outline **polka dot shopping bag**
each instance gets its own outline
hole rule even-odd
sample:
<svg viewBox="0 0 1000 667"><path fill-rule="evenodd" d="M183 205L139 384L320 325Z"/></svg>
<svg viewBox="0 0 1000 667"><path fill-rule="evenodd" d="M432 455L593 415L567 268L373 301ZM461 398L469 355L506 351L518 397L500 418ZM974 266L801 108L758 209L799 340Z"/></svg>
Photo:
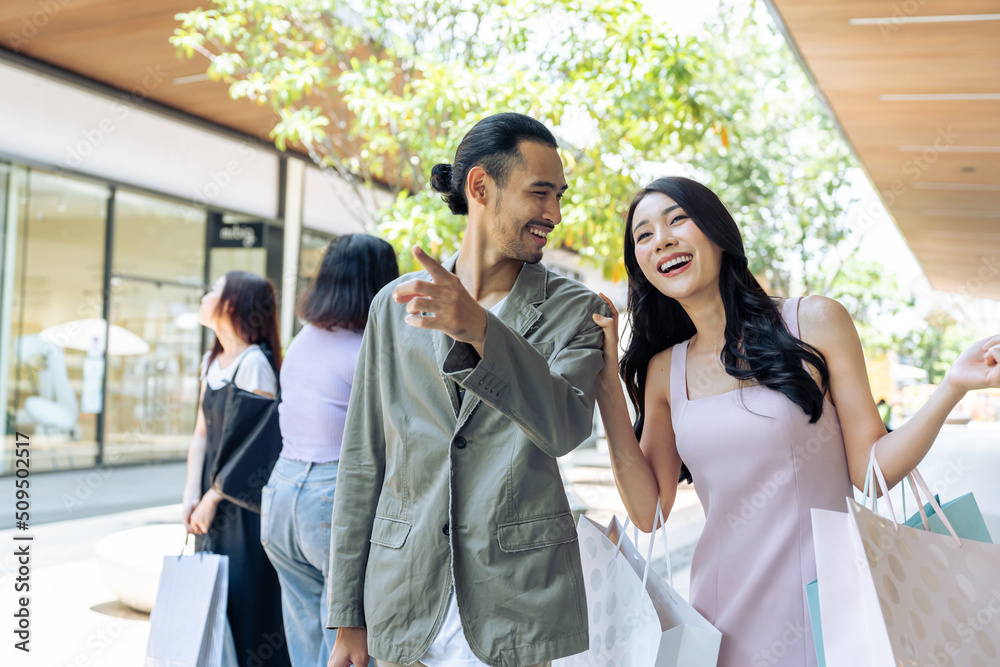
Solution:
<svg viewBox="0 0 1000 667"><path fill-rule="evenodd" d="M851 499L847 499L848 513L812 510L823 640L827 667L991 667L1000 665L1000 545L960 538L946 521L947 534L943 535L899 524L872 511ZM884 479L873 456L871 465L888 501ZM935 502L925 484L924 493Z"/></svg>

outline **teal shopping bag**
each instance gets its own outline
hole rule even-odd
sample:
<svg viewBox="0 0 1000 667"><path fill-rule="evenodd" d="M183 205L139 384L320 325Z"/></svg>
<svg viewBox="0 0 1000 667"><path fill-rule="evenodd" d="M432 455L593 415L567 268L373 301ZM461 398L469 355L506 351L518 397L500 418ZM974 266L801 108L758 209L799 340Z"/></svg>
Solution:
<svg viewBox="0 0 1000 667"><path fill-rule="evenodd" d="M825 667L825 655L823 645L822 630L820 616L820 605L818 584L818 580L815 580L805 586L807 599L809 614L817 659L819 667Z"/></svg>
<svg viewBox="0 0 1000 667"><path fill-rule="evenodd" d="M992 539L973 493L968 493L940 506L960 538L989 543L993 543ZM931 532L939 534L949 534L930 503L924 506ZM919 511L904 522L907 527L922 528L922 521ZM939 501L939 497L935 493L935 500Z"/></svg>
<svg viewBox="0 0 1000 667"><path fill-rule="evenodd" d="M973 493L968 493L941 505L937 493L935 497L959 538L989 543L994 543ZM820 614L819 593L818 580L814 580L805 586L812 630L819 667L825 667L825 661ZM944 535L950 534L931 504L927 503L924 507L931 532ZM906 526L920 529L924 525L919 511L904 522Z"/></svg>

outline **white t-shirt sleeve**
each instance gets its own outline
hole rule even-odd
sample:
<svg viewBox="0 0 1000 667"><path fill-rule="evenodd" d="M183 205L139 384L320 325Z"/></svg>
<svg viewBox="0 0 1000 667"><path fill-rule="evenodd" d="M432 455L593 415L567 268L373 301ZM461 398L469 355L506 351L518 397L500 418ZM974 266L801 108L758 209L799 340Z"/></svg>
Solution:
<svg viewBox="0 0 1000 667"><path fill-rule="evenodd" d="M263 352L258 349L249 352L240 364L237 374L234 380L237 387L249 392L260 391L273 395L277 395L277 378L266 357Z"/></svg>

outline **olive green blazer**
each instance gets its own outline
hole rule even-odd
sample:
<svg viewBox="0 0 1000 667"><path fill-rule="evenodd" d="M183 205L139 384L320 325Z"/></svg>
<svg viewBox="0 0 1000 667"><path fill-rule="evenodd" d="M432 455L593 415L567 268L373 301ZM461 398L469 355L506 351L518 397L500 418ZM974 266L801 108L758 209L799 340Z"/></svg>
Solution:
<svg viewBox="0 0 1000 667"><path fill-rule="evenodd" d="M426 272L407 275L383 289L373 302L361 349L343 439L332 521L331 558L328 582L329 628L366 626L370 652L379 659L407 666L420 659L438 633L454 585L466 638L476 655L488 665L520 667L580 652L588 648L587 608L576 531L555 457L570 452L592 433L596 375L603 368L602 331L592 320L592 313L609 314L606 304L590 290L539 265L525 264L498 315L489 312L482 360L472 347L439 333L415 328L404 323L405 307L390 298L397 282L430 278ZM457 255L444 264L452 271Z"/></svg>

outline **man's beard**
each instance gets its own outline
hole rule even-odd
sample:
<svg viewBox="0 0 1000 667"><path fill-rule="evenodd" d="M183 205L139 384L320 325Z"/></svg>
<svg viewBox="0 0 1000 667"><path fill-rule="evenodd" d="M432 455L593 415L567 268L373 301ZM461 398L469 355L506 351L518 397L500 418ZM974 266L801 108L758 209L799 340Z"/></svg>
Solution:
<svg viewBox="0 0 1000 667"><path fill-rule="evenodd" d="M520 227L520 234L514 239L508 238L499 244L501 253L507 258L529 264L535 264L539 262L543 259L543 248L538 248L534 250L525 247L523 243L522 236L526 231L526 224Z"/></svg>

